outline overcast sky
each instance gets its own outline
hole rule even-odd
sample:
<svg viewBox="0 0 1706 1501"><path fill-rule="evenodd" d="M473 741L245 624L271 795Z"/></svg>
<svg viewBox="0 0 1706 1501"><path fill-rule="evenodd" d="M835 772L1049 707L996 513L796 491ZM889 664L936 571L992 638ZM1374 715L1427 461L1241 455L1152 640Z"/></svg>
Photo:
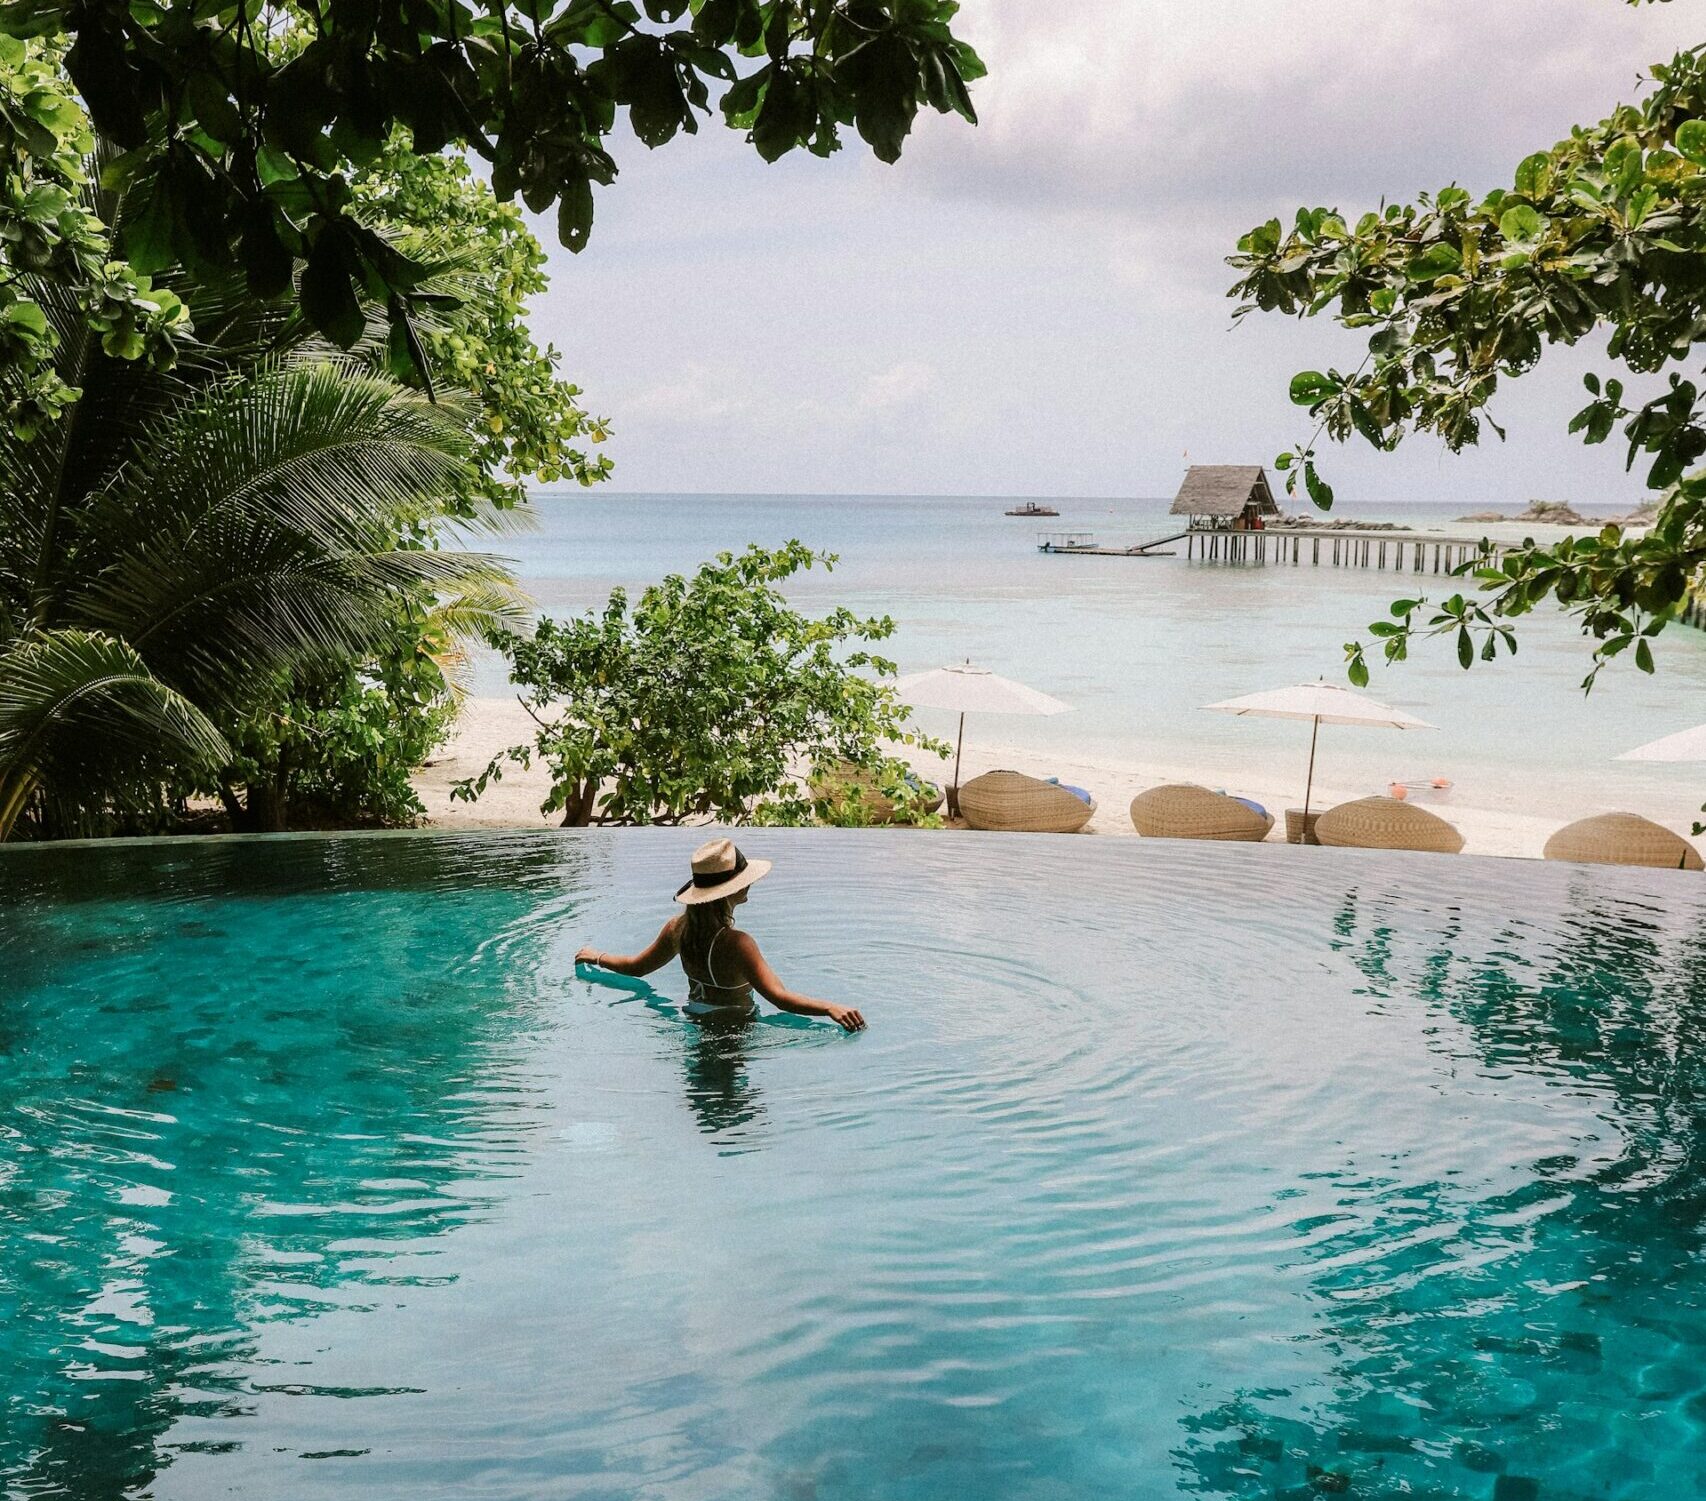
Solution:
<svg viewBox="0 0 1706 1501"><path fill-rule="evenodd" d="M619 490L1084 495L1170 495L1186 462L1265 462L1307 431L1285 393L1294 370L1357 359L1334 326L1256 315L1234 328L1224 258L1249 226L1307 203L1329 203L1349 213L1455 181L1476 192L1508 183L1517 160L1639 93L1643 67L1702 37L1693 6L1632 7L1608 0L1074 0L965 0L960 26L991 68L973 92L983 123L926 117L895 167L878 164L855 137L829 162L799 152L770 167L717 119L654 153L620 139L618 184L601 193L591 246L577 258L553 246L553 289L535 311L536 331L556 345L592 409L611 420ZM1587 450L1565 434L1587 352L1556 351L1494 406L1511 439L1456 458L1420 439L1387 456L1352 447L1328 456L1341 501L1633 501L1642 489L1613 445Z"/></svg>

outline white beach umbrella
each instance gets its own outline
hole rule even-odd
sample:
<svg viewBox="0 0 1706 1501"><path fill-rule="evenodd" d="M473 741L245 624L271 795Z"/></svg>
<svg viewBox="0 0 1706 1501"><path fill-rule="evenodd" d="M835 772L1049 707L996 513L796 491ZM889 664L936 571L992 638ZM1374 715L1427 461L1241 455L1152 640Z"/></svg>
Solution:
<svg viewBox="0 0 1706 1501"><path fill-rule="evenodd" d="M1207 705L1206 709L1234 714L1312 720L1309 766L1303 812L1307 828L1318 734L1321 723L1415 730L1436 728L1414 716L1346 688L1323 681L1256 693Z"/></svg>
<svg viewBox="0 0 1706 1501"><path fill-rule="evenodd" d="M948 792L949 812L957 815L959 774L966 713L1022 715L1052 715L1070 710L1069 704L967 662L901 677L893 685L900 699L911 707L944 710L960 714L953 780Z"/></svg>
<svg viewBox="0 0 1706 1501"><path fill-rule="evenodd" d="M1653 741L1626 752L1615 759L1622 761L1661 762L1679 763L1684 762L1706 762L1706 725L1701 725Z"/></svg>

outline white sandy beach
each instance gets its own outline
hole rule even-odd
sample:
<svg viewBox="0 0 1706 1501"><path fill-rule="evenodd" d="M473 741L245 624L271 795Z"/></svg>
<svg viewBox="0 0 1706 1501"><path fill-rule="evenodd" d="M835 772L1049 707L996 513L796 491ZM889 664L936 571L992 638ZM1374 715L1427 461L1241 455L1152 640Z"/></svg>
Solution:
<svg viewBox="0 0 1706 1501"><path fill-rule="evenodd" d="M474 804L450 801L449 790L454 782L480 773L494 753L531 739L532 721L514 698L478 697L467 699L455 737L415 779L431 826L444 828L549 827L556 823L538 812L550 782L544 771L512 768ZM1089 788L1098 808L1086 831L1094 835L1136 837L1127 809L1137 792L1164 783L1198 781L1219 788L1224 782L1186 765L1130 759L1064 759L981 740L968 745L962 773L965 779L1000 766ZM1447 800L1423 804L1455 824L1465 836L1467 854L1539 859L1546 840L1561 821L1524 808L1516 794L1495 803L1448 795ZM1274 839L1283 838L1283 810L1302 804L1302 756L1253 758L1246 775L1225 790L1257 800L1279 817ZM1373 786L1341 784L1317 777L1312 804L1319 809L1384 790ZM1679 786L1675 809L1632 808L1688 836L1692 804ZM932 758L920 758L917 768L932 781L944 781L948 767ZM1584 806L1583 815L1610 809Z"/></svg>

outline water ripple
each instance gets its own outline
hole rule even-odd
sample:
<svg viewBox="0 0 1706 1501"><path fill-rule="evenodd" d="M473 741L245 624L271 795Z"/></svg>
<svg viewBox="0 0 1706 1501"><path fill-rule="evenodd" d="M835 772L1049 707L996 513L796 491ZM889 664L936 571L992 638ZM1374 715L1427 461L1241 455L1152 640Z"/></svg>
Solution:
<svg viewBox="0 0 1706 1501"><path fill-rule="evenodd" d="M1346 1494L1517 1495L1683 1496L1706 1470L1706 1159L1706 900L1676 874L1422 861L1350 852L747 831L741 841L778 864L743 916L788 981L863 1007L873 1027L856 1040L794 1017L706 1028L682 1015L678 975L624 988L575 975L578 944L642 945L666 915L691 833L327 839L0 853L0 1369L6 1372L0 1476L20 1496L212 1494L708 1498Z"/></svg>

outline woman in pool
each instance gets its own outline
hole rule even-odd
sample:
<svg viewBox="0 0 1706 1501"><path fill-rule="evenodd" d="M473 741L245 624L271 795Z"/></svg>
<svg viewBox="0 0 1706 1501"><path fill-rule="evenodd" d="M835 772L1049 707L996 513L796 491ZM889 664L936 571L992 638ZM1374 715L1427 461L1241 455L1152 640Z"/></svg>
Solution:
<svg viewBox="0 0 1706 1501"><path fill-rule="evenodd" d="M849 1033L864 1029L865 1023L859 1010L803 996L784 987L764 958L754 938L734 926L734 909L748 899L749 888L772 869L769 860L749 860L725 837L703 844L691 857L691 878L674 896L687 910L666 922L650 946L635 956L614 955L588 946L578 952L575 960L628 976L645 976L679 956L689 982L688 1013L707 1017L744 1016L754 1012L753 990L780 1010L800 1015L828 1017Z"/></svg>

